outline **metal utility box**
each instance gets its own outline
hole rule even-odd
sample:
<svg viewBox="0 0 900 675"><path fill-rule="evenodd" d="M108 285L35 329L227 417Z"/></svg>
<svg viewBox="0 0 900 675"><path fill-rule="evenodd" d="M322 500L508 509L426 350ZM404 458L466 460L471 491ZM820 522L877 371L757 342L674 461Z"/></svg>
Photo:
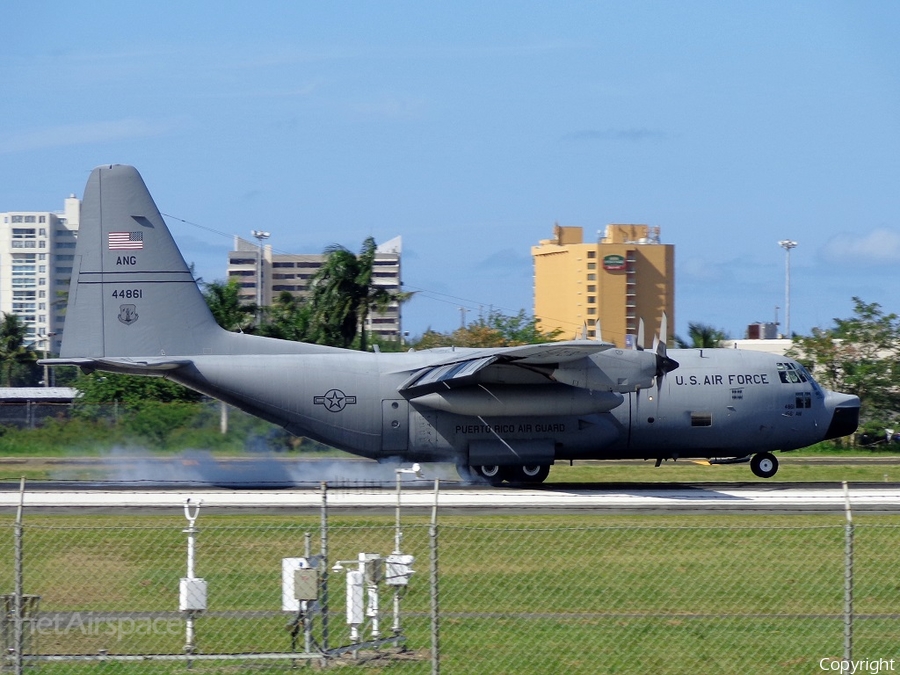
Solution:
<svg viewBox="0 0 900 675"><path fill-rule="evenodd" d="M359 553L359 560L364 570L365 582L366 586L374 586L382 582L384 578L384 558L378 554L368 553Z"/></svg>
<svg viewBox="0 0 900 675"><path fill-rule="evenodd" d="M311 568L302 568L294 571L294 589L293 587L294 598L299 601L314 601L318 599L318 588L319 582L317 569Z"/></svg>
<svg viewBox="0 0 900 675"><path fill-rule="evenodd" d="M388 586L407 586L413 571L411 567L414 561L414 556L406 554L389 554L386 559L386 564L387 568L385 582Z"/></svg>
<svg viewBox="0 0 900 675"><path fill-rule="evenodd" d="M300 602L316 601L318 597L318 557L313 555L310 559L302 557L282 558L282 611L289 612L296 612L300 610Z"/></svg>
<svg viewBox="0 0 900 675"><path fill-rule="evenodd" d="M181 578L179 590L179 611L205 611L207 608L207 583L205 579L199 578Z"/></svg>

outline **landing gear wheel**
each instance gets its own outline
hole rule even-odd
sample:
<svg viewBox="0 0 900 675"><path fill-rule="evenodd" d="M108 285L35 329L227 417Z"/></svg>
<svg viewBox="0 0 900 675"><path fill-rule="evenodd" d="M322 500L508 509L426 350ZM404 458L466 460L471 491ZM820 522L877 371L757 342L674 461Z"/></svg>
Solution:
<svg viewBox="0 0 900 675"><path fill-rule="evenodd" d="M457 463L456 468L457 472L461 480L464 484L471 484L476 480L473 468L463 463Z"/></svg>
<svg viewBox="0 0 900 675"><path fill-rule="evenodd" d="M471 467L475 473L492 485L497 486L501 484L511 475L508 467L495 465L480 465Z"/></svg>
<svg viewBox="0 0 900 675"><path fill-rule="evenodd" d="M778 461L775 456L767 452L755 454L750 463L752 472L757 476L761 478L769 478L775 475L778 469Z"/></svg>
<svg viewBox="0 0 900 675"><path fill-rule="evenodd" d="M525 465L514 467L512 474L512 483L535 485L542 483L548 476L550 469L550 465Z"/></svg>

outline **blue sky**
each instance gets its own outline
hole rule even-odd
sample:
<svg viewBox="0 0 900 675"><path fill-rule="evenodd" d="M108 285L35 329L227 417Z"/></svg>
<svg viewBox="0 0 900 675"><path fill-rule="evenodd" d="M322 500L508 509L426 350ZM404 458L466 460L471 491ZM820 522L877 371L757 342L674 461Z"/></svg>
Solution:
<svg viewBox="0 0 900 675"><path fill-rule="evenodd" d="M900 207L900 2L470 2L436 3L206 2L3 3L0 14L6 37L0 46L0 210L58 210L71 192L81 197L90 169L104 163L131 163L141 171L162 212L203 227L168 219L185 257L205 280L224 279L230 236L265 228L280 252L317 252L335 242L356 250L369 234L381 242L402 234L405 287L419 292L404 310L404 328L413 335L458 327L461 305L472 311L533 309L530 247L551 234L554 223L583 226L587 238L613 221L660 226L663 242L676 245L676 333L685 334L688 320L709 323L741 338L747 323L783 318L785 253L776 242L790 237L800 243L792 254L791 328L801 334L851 314L853 295L899 313Z"/></svg>

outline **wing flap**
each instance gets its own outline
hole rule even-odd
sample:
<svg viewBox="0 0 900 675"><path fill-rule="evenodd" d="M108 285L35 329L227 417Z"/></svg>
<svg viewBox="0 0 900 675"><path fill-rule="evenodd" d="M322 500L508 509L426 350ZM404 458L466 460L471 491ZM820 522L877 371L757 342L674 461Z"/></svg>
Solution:
<svg viewBox="0 0 900 675"><path fill-rule="evenodd" d="M421 369L413 374L398 390L416 396L431 392L462 385L472 381L478 372L496 362L498 357L493 355L474 359L437 364Z"/></svg>

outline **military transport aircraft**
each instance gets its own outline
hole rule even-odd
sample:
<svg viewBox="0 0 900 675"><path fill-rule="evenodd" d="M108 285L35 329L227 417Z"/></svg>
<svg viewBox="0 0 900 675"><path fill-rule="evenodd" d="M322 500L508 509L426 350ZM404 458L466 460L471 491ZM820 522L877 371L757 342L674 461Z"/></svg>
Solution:
<svg viewBox="0 0 900 675"><path fill-rule="evenodd" d="M440 348L402 353L369 353L228 332L217 325L137 169L115 164L93 170L85 190L60 358L46 360L51 365L75 365L87 372L95 370L165 377L305 436L358 455L379 460L455 463L463 476L475 474L492 483L538 484L546 478L552 463L565 460L641 458L654 459L705 458L716 463L748 461L757 477L772 477L779 466L773 450L790 450L852 433L858 425L859 398L822 389L802 365L787 357L729 349L666 350L664 325L653 349L622 349L601 340L579 340L503 348L473 349Z"/></svg>

